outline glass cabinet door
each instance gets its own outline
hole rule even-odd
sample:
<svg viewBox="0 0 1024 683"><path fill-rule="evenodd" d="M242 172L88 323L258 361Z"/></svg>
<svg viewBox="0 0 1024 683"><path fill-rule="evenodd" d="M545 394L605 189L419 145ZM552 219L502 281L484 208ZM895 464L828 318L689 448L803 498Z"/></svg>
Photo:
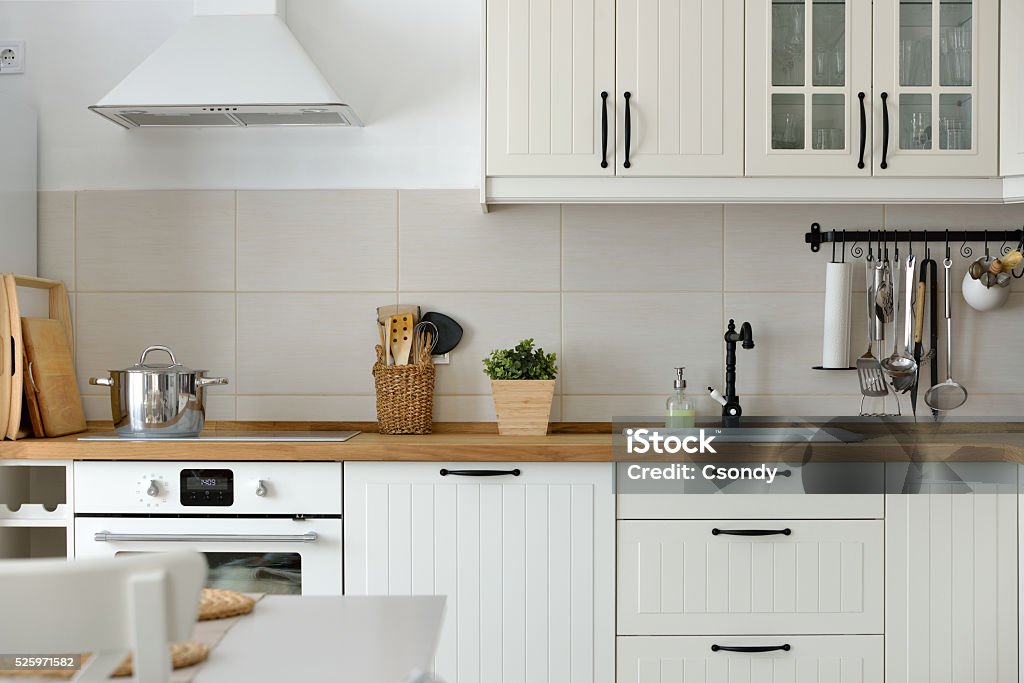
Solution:
<svg viewBox="0 0 1024 683"><path fill-rule="evenodd" d="M862 128L860 91L865 93L864 106L867 112L870 84L870 4L854 0L760 0L747 6L755 16L748 15L748 73L749 79L748 104L751 121L756 121L762 107L766 131L761 139L755 134L748 149L748 175L870 175L870 144L864 146L864 167L860 167L862 130L866 143L870 138L871 119L866 116ZM762 37L764 52L760 48L758 37Z"/></svg>
<svg viewBox="0 0 1024 683"><path fill-rule="evenodd" d="M995 54L989 57L985 41L998 44L998 32L985 29L997 18L998 0L883 0L876 4L875 28L882 38L875 50L875 88L886 95L887 109L877 112L884 118L888 115L889 137L879 140L877 175L995 175L995 112L999 104L989 94L997 78ZM979 121L979 117L992 118L991 122Z"/></svg>

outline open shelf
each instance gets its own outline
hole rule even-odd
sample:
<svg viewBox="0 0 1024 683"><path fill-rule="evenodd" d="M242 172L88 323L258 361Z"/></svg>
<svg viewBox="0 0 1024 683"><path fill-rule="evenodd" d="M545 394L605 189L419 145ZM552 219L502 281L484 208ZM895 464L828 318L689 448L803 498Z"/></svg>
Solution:
<svg viewBox="0 0 1024 683"><path fill-rule="evenodd" d="M68 527L68 510L66 504L49 505L25 503L20 505L0 504L0 527Z"/></svg>

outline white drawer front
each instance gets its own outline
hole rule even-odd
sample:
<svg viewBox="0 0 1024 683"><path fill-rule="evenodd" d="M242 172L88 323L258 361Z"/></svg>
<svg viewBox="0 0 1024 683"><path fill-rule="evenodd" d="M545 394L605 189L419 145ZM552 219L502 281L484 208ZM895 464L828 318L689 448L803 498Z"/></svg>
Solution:
<svg viewBox="0 0 1024 683"><path fill-rule="evenodd" d="M618 523L618 634L623 635L773 634L875 634L883 632L883 525L882 521L722 520L714 521L622 521ZM724 533L738 531L768 531L790 529L789 535L742 536Z"/></svg>
<svg viewBox="0 0 1024 683"><path fill-rule="evenodd" d="M701 477L680 483L680 493L620 493L617 497L617 518L622 519L881 519L884 515L884 463L811 463L804 466L778 463L781 472L770 485L762 481L738 480L720 488L716 484ZM624 475L621 462L617 473L620 483ZM741 463L722 463L724 467L736 466ZM758 463L745 463L754 467Z"/></svg>
<svg viewBox="0 0 1024 683"><path fill-rule="evenodd" d="M621 637L617 639L617 683L818 683L883 683L883 636L759 636L755 637L717 636L713 637ZM787 644L790 649L765 652L733 652L722 649L712 650L713 644L722 647L773 647Z"/></svg>

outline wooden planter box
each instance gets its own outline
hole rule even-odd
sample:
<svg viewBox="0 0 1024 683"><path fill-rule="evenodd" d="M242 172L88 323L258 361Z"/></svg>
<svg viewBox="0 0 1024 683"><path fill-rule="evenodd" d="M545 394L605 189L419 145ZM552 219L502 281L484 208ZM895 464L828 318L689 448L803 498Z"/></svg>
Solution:
<svg viewBox="0 0 1024 683"><path fill-rule="evenodd" d="M555 384L555 380L490 380L497 419L499 435L543 435L547 433Z"/></svg>

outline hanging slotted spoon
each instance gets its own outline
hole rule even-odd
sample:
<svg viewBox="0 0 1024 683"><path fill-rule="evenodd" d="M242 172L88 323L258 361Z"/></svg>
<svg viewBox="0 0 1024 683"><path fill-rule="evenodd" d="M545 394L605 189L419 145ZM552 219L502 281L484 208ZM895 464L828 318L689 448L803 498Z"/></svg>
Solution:
<svg viewBox="0 0 1024 683"><path fill-rule="evenodd" d="M946 411L955 409L963 405L968 397L968 391L952 379L952 350L951 345L952 335L950 289L950 277L951 259L947 256L943 263L945 271L944 277L945 287L945 313L947 332L947 381L933 385L926 393L925 398L926 404L933 409Z"/></svg>

